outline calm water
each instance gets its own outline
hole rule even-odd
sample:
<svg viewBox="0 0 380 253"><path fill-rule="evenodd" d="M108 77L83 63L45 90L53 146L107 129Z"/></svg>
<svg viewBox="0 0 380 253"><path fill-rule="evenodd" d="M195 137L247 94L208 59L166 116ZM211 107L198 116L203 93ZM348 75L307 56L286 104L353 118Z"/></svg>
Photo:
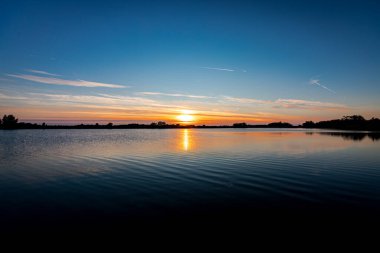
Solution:
<svg viewBox="0 0 380 253"><path fill-rule="evenodd" d="M19 227L40 228L44 226L81 225L101 226L136 222L177 221L208 221L219 222L240 220L283 219L300 215L353 218L358 219L376 219L380 210L380 142L377 135L355 134L336 132L307 132L301 130L212 129L130 130L32 130L0 131L0 227Z"/></svg>

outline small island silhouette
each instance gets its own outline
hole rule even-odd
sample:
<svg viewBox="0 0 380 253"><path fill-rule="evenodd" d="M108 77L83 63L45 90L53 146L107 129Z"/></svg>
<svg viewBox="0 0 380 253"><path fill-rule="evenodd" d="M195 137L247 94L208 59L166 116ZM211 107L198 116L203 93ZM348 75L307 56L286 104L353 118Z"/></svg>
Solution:
<svg viewBox="0 0 380 253"><path fill-rule="evenodd" d="M168 124L164 121L153 122L150 124L140 124L136 123L116 125L112 123L104 124L94 124L66 125L49 125L45 123L39 124L34 123L18 122L18 119L14 115L10 114L8 115L4 115L2 119L0 119L0 129L6 130L21 129L160 129L183 128L287 128L330 129L342 130L363 131L380 131L380 119L374 118L367 120L362 116L359 115L345 116L340 119L335 119L327 121L322 121L314 123L313 121L307 121L301 125L296 125L296 126L286 122L276 122L260 125L251 125L244 122L236 123L232 125L221 125L217 126L199 125L194 125Z"/></svg>

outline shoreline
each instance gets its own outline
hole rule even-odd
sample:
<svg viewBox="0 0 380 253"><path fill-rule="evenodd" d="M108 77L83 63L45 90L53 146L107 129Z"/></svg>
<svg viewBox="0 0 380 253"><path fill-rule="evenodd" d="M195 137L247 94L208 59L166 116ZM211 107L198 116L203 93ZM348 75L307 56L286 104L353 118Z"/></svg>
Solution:
<svg viewBox="0 0 380 253"><path fill-rule="evenodd" d="M287 122L283 122L281 121L258 125L247 124L246 122L240 122L229 125L195 125L193 121L185 121L173 124L174 123L168 124L164 121L153 122L149 124L144 124L134 123L115 125L111 122L107 124L102 125L98 123L94 124L65 125L49 125L45 123L39 124L35 123L19 122L17 118L13 115L4 115L3 119L0 122L0 129L8 130L15 129L190 129L194 128L205 129L230 128L246 128L291 129L301 128L308 129L326 129L337 130L360 131L366 131L375 132L380 131L380 119L374 117L369 120L367 120L363 117L359 115L344 116L340 119L337 119L325 121L320 121L315 123L312 121L307 121L302 124L294 125Z"/></svg>
<svg viewBox="0 0 380 253"><path fill-rule="evenodd" d="M141 126L115 126L109 127L101 126L97 127L84 125L85 126L59 126L61 125L53 126L49 126L43 127L39 125L34 127L24 127L4 129L5 128L0 128L0 130L10 131L19 130L82 130L110 130L133 129L155 130L176 129L267 129L286 130L297 129L312 132L316 130L323 130L323 132L327 132L332 131L332 132L353 133L378 133L380 134L379 130L353 129L327 128L306 128L301 126L287 127L279 127L257 126L238 127L230 126L165 126L161 127Z"/></svg>

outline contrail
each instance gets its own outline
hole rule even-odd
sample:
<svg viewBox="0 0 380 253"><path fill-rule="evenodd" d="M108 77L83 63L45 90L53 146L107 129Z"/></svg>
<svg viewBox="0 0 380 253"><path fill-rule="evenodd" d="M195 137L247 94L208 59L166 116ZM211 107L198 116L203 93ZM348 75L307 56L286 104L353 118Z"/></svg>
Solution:
<svg viewBox="0 0 380 253"><path fill-rule="evenodd" d="M318 79L311 79L309 83L312 85L317 85L322 88L325 89L330 92L336 94L336 92L321 84L320 83Z"/></svg>
<svg viewBox="0 0 380 253"><path fill-rule="evenodd" d="M223 71L232 72L242 72L244 73L249 72L247 70L243 69L235 69L225 68L209 67L202 67L200 68L211 70Z"/></svg>
<svg viewBox="0 0 380 253"><path fill-rule="evenodd" d="M233 69L222 68L208 67L200 67L202 68L212 70L226 71L231 72L235 72L235 70Z"/></svg>

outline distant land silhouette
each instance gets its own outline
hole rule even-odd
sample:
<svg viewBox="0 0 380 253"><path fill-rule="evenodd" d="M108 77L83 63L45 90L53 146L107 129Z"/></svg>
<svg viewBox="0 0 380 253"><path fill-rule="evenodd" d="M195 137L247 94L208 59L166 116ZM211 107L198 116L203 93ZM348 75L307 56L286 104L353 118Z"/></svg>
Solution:
<svg viewBox="0 0 380 253"><path fill-rule="evenodd" d="M48 125L45 123L40 124L32 123L18 122L18 120L15 116L10 114L11 115L4 115L2 119L0 119L0 129L8 130L13 129L160 129L183 128L306 128L310 129L314 128L321 129L329 129L361 131L380 131L380 119L374 118L367 120L363 117L359 115L345 116L343 118L326 121L322 121L314 123L313 121L307 121L301 125L295 126L286 122L276 122L260 125L250 125L244 122L238 123L231 125L210 126L204 125L194 125L168 124L163 121L154 122L150 124L138 124L136 123L117 125L110 123L103 125L97 123L95 124L84 124L68 126L66 125Z"/></svg>

